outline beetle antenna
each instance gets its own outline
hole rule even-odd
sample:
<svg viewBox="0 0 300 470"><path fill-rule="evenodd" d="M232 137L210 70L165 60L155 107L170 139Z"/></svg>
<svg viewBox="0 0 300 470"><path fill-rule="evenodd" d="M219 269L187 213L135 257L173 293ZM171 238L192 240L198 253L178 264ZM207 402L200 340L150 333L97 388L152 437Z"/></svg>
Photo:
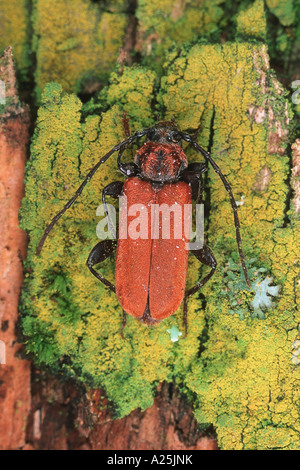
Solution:
<svg viewBox="0 0 300 470"><path fill-rule="evenodd" d="M41 251L45 241L48 235L57 221L59 220L66 210L70 208L77 198L82 192L87 183L90 181L101 164L105 163L108 159L113 153L118 151L127 145L132 143L136 139L143 137L147 133L149 129L145 129L137 132L125 140L113 147L108 153L103 156L89 172L82 183L77 190L73 196L62 209L62 210L55 215L45 230L36 250L36 254L39 255Z"/></svg>
<svg viewBox="0 0 300 470"><path fill-rule="evenodd" d="M240 259L246 283L250 289L251 286L245 261L245 257L242 248L242 242L240 232L240 226L236 202L230 185L218 166L215 161L211 158L210 154L203 149L198 143L194 141L190 135L182 133L182 139L189 143L200 153L204 156L207 161L209 161L215 171L219 176L222 181L225 188L229 195L231 204L233 210L234 216L234 220L236 231L236 237Z"/></svg>

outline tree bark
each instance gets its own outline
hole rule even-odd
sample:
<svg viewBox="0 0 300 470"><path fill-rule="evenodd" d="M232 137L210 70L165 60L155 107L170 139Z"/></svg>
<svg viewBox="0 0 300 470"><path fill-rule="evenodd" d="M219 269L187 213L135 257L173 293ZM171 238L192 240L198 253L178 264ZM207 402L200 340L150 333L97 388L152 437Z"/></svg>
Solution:
<svg viewBox="0 0 300 470"><path fill-rule="evenodd" d="M30 361L20 359L20 354L23 348L19 341L16 333L19 316L18 309L19 297L23 279L23 261L26 255L26 249L27 235L18 227L18 213L24 192L24 172L29 136L29 116L27 108L19 105L15 82L15 76L11 49L8 49L0 59L0 79L4 81L6 93L5 98L7 103L0 125L0 197L1 201L0 216L1 235L0 240L0 323L1 327L0 336L2 347L0 361L0 449L17 449L24 446L26 439L26 423L31 401L30 390Z"/></svg>

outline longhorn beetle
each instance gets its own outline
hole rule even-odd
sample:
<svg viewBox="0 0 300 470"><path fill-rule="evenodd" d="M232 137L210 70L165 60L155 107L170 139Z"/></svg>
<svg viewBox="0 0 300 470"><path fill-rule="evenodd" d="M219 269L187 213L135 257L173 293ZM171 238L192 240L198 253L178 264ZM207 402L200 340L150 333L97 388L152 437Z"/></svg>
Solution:
<svg viewBox="0 0 300 470"><path fill-rule="evenodd" d="M104 207L106 207L106 196L118 197L127 195L127 204L139 203L148 206L152 204L191 204L193 195L202 193L203 187L202 174L207 171L209 162L219 176L229 195L234 217L237 245L246 284L250 285L241 242L240 227L236 204L230 185L218 166L208 153L188 134L182 131L172 122L159 122L149 128L138 131L113 147L109 152L104 155L88 173L84 180L73 196L62 209L52 220L44 232L37 249L37 254L40 253L46 238L53 227L67 209L69 209L98 169L112 155L118 151L118 169L128 178L124 182L120 181L113 182L104 188L102 196ZM118 237L118 241L110 239L100 241L92 250L87 260L87 266L94 276L116 294L123 310L122 335L126 320L126 313L147 324L154 324L172 315L183 302L185 333L187 333L187 306L188 298L199 290L214 274L217 264L216 260L210 248L205 243L202 248L191 251L199 261L210 268L210 272L193 287L186 289L186 280L188 252L184 245L185 238L178 239L133 240L129 238L122 239ZM116 287L93 268L113 253L116 248ZM146 137L145 142L136 153L134 162L122 162L122 155L128 146L142 137ZM187 142L204 157L205 162L188 164L187 158L182 147L182 141ZM121 211L119 229L126 223Z"/></svg>

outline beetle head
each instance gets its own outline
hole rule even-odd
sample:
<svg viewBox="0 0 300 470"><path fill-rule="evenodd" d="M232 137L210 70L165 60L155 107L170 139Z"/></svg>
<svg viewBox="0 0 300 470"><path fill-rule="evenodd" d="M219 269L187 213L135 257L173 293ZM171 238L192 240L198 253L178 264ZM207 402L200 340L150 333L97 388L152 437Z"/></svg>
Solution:
<svg viewBox="0 0 300 470"><path fill-rule="evenodd" d="M157 183L164 183L176 181L180 176L181 172L188 166L187 158L181 146L181 133L177 127L173 122L159 122L147 130L147 140L141 148L137 152L135 158L135 162L139 169L141 176L145 179Z"/></svg>
<svg viewBox="0 0 300 470"><path fill-rule="evenodd" d="M179 130L173 122L163 121L156 124L149 129L147 133L147 140L151 142L155 142L159 143L168 144L173 143L181 146L181 134Z"/></svg>

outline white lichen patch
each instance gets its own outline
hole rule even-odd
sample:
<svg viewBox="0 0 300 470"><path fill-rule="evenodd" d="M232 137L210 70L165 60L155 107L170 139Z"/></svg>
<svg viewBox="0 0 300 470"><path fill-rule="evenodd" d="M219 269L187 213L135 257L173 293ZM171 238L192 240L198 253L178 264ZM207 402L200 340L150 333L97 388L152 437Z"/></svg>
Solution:
<svg viewBox="0 0 300 470"><path fill-rule="evenodd" d="M254 311L254 316L257 316L259 318L264 318L264 310L272 308L274 304L271 297L275 297L279 295L280 286L270 286L273 280L272 277L267 276L264 280L258 279L252 286L255 292L255 296L251 304Z"/></svg>
<svg viewBox="0 0 300 470"><path fill-rule="evenodd" d="M174 325L169 329L166 331L170 334L170 338L172 342L176 342L182 334L182 331L181 333L176 325Z"/></svg>

